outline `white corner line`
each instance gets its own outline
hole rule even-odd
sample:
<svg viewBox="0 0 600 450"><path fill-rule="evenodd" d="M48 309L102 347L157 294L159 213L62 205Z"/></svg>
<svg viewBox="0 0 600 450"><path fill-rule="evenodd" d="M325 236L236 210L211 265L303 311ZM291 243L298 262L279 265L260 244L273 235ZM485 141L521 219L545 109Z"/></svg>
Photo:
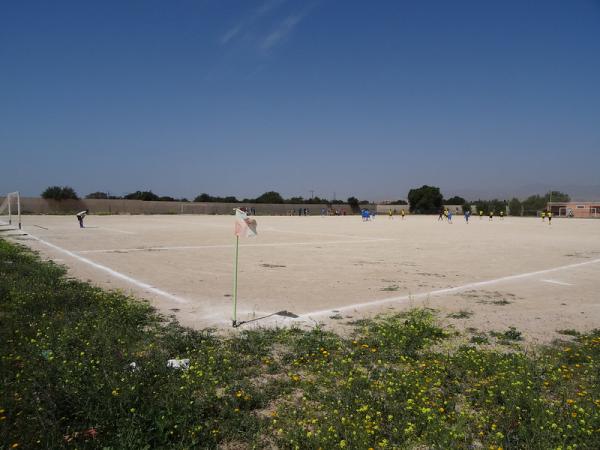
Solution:
<svg viewBox="0 0 600 450"><path fill-rule="evenodd" d="M331 314L333 309L335 309L340 312L344 311L348 311L393 303L403 303L412 300L444 295L458 292L470 289L497 284L499 283L532 277L569 269L600 263L600 259L593 260L561 266L548 269L512 275L484 281L470 283L459 286L431 291L388 298L339 307L324 310L320 310L301 314L300 317L305 318L309 318L323 316Z"/></svg>
<svg viewBox="0 0 600 450"><path fill-rule="evenodd" d="M541 282L545 282L547 283L559 285L564 286L573 286L573 284L556 280L548 279L540 279Z"/></svg>
<svg viewBox="0 0 600 450"><path fill-rule="evenodd" d="M42 239L38 237L28 233L30 237L45 245L97 269L105 272L116 278L123 280L131 284L155 294L173 301L180 304L187 304L189 301L154 287L144 282L135 279L122 273L116 271L106 266L97 263L91 260Z"/></svg>

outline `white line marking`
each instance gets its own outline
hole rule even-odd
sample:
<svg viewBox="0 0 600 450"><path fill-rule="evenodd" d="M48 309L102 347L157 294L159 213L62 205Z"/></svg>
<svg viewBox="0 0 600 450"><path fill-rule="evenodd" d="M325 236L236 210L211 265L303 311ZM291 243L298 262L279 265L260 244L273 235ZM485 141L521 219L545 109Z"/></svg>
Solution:
<svg viewBox="0 0 600 450"><path fill-rule="evenodd" d="M120 252L162 251L160 250L190 250L209 249L230 248L234 248L234 244L217 244L213 245L185 246L146 247L148 248L129 248L111 249L85 250L77 251L78 254L103 253ZM371 243L389 241L389 239L367 239L369 240L331 241L299 242L265 243L255 244L240 244L240 247L275 247L298 246L326 245L337 244L356 244Z"/></svg>
<svg viewBox="0 0 600 450"><path fill-rule="evenodd" d="M573 286L573 284L556 280L548 279L541 279L540 281L553 284L565 286Z"/></svg>
<svg viewBox="0 0 600 450"><path fill-rule="evenodd" d="M340 311L351 311L357 309L376 306L391 303L402 303L410 300L426 298L432 296L438 296L491 285L503 282L527 278L568 269L580 267L588 265L600 263L600 259L595 259L589 261L561 266L553 268L502 277L490 280L470 283L461 286L408 295L393 297L369 302L365 302L339 307L335 307L328 309L315 311L308 313L301 314L300 317L307 318L331 314L333 309Z"/></svg>
<svg viewBox="0 0 600 450"><path fill-rule="evenodd" d="M106 272L112 276L118 278L136 286L173 301L182 304L190 303L189 301L154 287L146 283L140 281L102 265L56 245L39 238L33 235L29 234L32 238L45 245L80 261L102 271Z"/></svg>

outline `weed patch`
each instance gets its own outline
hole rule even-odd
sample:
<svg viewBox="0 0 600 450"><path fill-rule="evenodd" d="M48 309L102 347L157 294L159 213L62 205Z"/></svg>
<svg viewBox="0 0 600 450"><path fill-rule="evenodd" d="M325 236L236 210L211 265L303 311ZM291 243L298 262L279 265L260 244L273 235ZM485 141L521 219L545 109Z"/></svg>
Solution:
<svg viewBox="0 0 600 450"><path fill-rule="evenodd" d="M461 310L456 312L448 314L447 316L448 318L459 319L465 319L470 317L473 315L473 311Z"/></svg>

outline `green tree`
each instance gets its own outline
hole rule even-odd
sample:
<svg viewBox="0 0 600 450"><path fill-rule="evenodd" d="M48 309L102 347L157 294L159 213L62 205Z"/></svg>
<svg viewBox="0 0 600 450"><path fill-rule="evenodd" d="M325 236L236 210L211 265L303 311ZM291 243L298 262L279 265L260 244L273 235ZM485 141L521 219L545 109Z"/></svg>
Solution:
<svg viewBox="0 0 600 450"><path fill-rule="evenodd" d="M195 197L194 202L210 202L212 201L212 197L208 194L207 193L203 193Z"/></svg>
<svg viewBox="0 0 600 450"><path fill-rule="evenodd" d="M43 191L41 195L44 199L62 200L71 199L78 200L79 198L74 189L68 186L62 186L64 187L56 186L50 186Z"/></svg>
<svg viewBox="0 0 600 450"><path fill-rule="evenodd" d="M195 197L194 202L211 202L234 203L238 203L238 199L234 196L218 197L214 197L205 193L203 193ZM252 198L251 200L246 199L245 202L253 202Z"/></svg>
<svg viewBox="0 0 600 450"><path fill-rule="evenodd" d="M522 202L523 215L529 216L533 216L537 215L538 211L545 210L547 201L546 198L536 194L530 196Z"/></svg>
<svg viewBox="0 0 600 450"><path fill-rule="evenodd" d="M433 213L438 212L442 205L443 196L440 191L439 187L424 185L420 188L411 189L408 194L408 199L410 207L410 211L414 213Z"/></svg>
<svg viewBox="0 0 600 450"><path fill-rule="evenodd" d="M94 192L86 195L85 199L108 199L109 197L107 193L98 191L99 192Z"/></svg>
<svg viewBox="0 0 600 450"><path fill-rule="evenodd" d="M255 199L256 204L257 203L280 204L284 203L284 201L281 195L277 192L273 191L269 191L262 194L262 195Z"/></svg>
<svg viewBox="0 0 600 450"><path fill-rule="evenodd" d="M358 212L360 209L359 205L359 201L356 197L352 196L347 199L347 202L352 212Z"/></svg>
<svg viewBox="0 0 600 450"><path fill-rule="evenodd" d="M444 205L464 205L466 202L467 201L463 198L459 196L455 196L448 199L444 199L443 202Z"/></svg>
<svg viewBox="0 0 600 450"><path fill-rule="evenodd" d="M553 202L568 202L570 201L570 197L568 194L560 192L561 191L549 191L545 196L546 202L552 201Z"/></svg>
<svg viewBox="0 0 600 450"><path fill-rule="evenodd" d="M521 216L523 215L522 210L522 205L521 201L517 198L513 198L509 201L508 206L510 214L510 215L515 216Z"/></svg>
<svg viewBox="0 0 600 450"><path fill-rule="evenodd" d="M136 191L136 192L128 194L124 196L124 199L133 200L152 201L156 201L160 200L159 196L155 194L151 191Z"/></svg>

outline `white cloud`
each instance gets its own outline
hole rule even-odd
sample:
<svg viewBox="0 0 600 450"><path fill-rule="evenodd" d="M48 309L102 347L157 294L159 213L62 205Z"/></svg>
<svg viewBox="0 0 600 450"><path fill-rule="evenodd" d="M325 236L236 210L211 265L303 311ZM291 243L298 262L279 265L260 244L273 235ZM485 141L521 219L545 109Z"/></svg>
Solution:
<svg viewBox="0 0 600 450"><path fill-rule="evenodd" d="M294 14L290 15L278 23L274 30L264 37L261 41L259 45L260 50L267 52L282 41L286 40L296 27L306 15L308 13L304 13Z"/></svg>
<svg viewBox="0 0 600 450"><path fill-rule="evenodd" d="M286 1L287 0L267 0L258 7L253 10L247 15L241 19L238 23L233 26L225 33L221 36L220 41L221 45L226 45L243 32L249 28L264 16Z"/></svg>

